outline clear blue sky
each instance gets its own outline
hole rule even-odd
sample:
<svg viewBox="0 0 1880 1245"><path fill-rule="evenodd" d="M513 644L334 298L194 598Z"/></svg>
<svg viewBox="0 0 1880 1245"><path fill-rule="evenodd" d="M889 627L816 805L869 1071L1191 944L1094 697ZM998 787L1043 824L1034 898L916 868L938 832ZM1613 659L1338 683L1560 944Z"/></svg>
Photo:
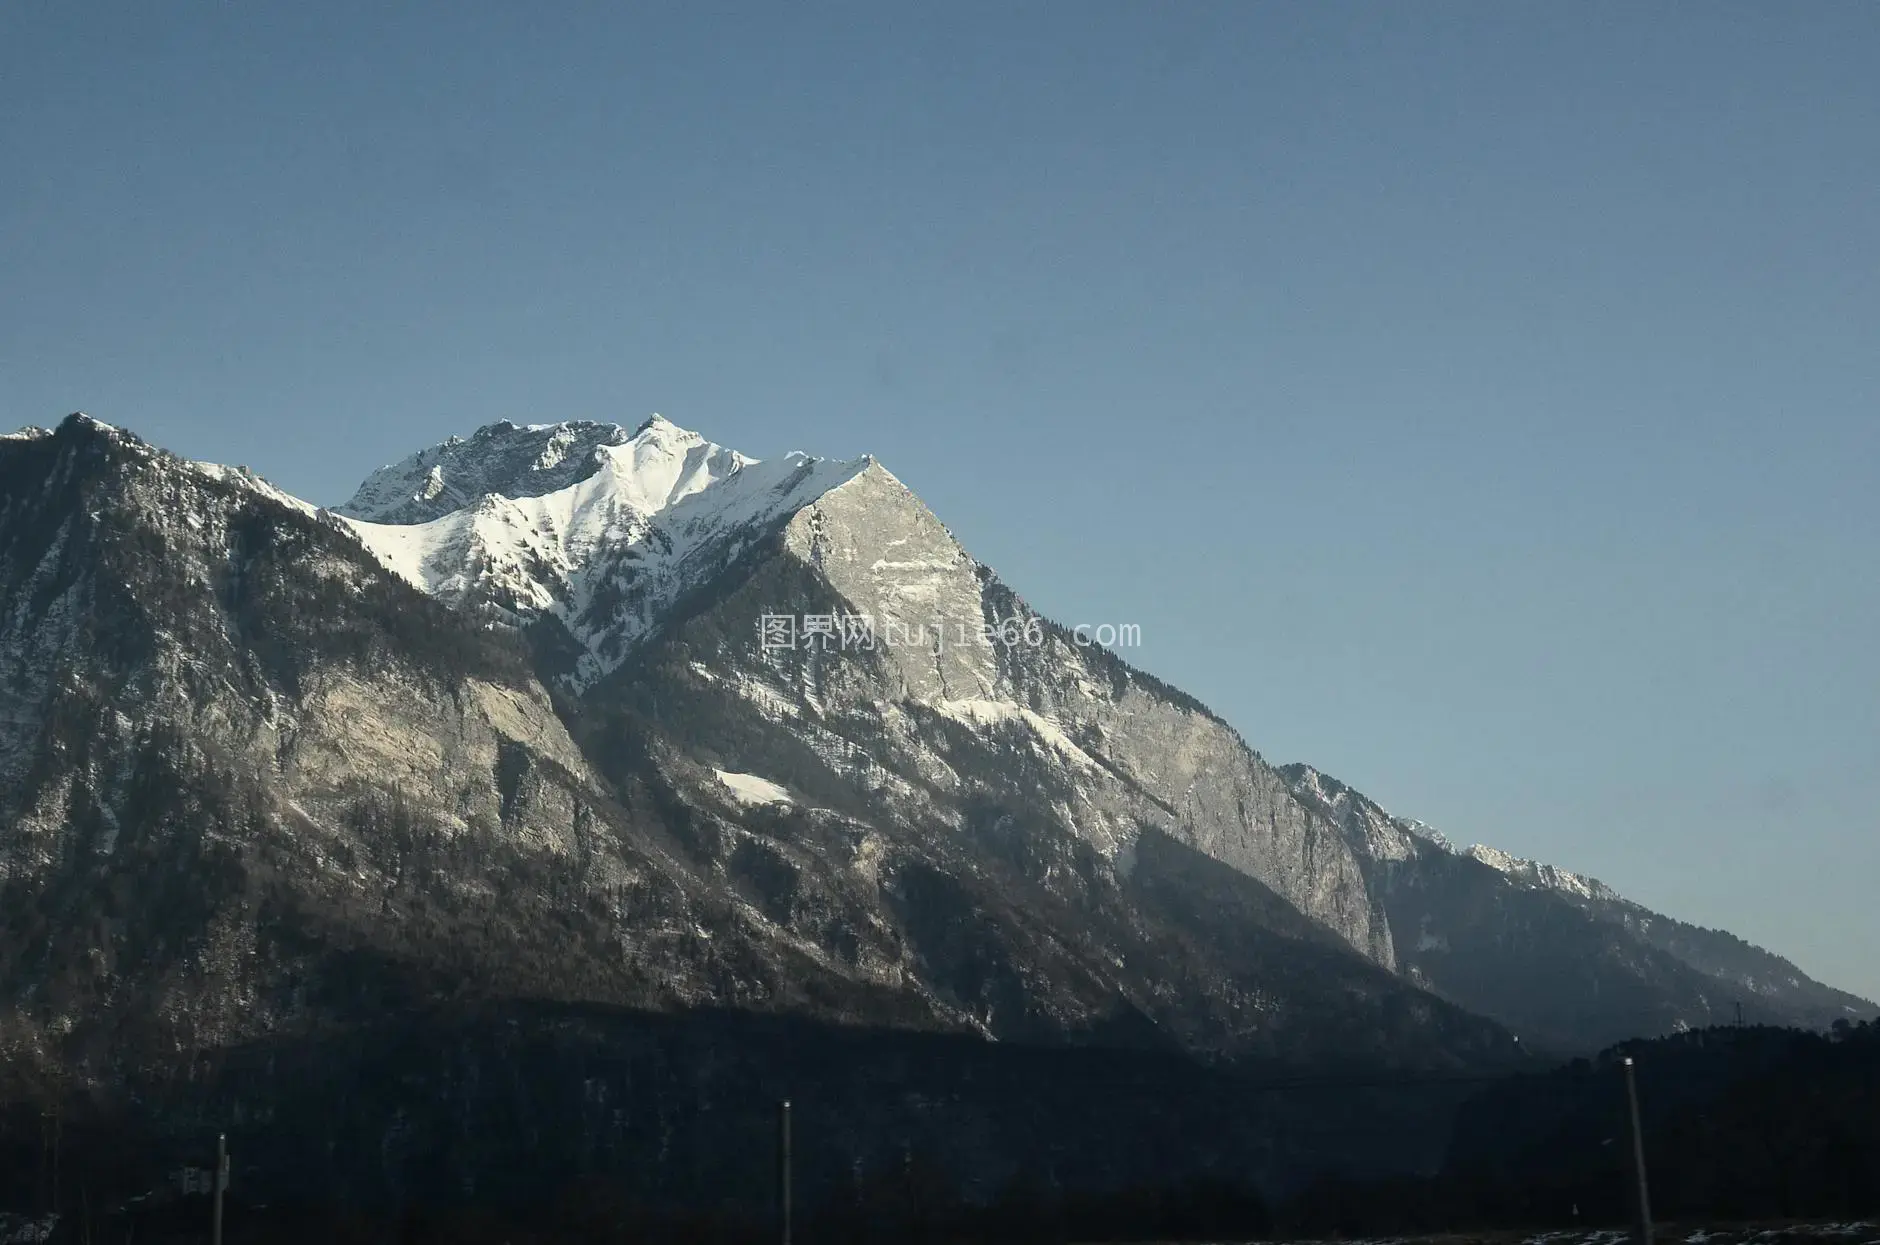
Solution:
<svg viewBox="0 0 1880 1245"><path fill-rule="evenodd" d="M1449 833L1593 873L1653 906L1769 944L1825 978L1880 996L1880 584L1880 5L969 3L804 5L93 3L15 0L0 7L0 423L48 423L81 408L187 455L248 464L303 497L334 504L379 463L492 420L668 417L749 453L876 454L1033 603L1062 621L1140 623L1139 664L1202 697L1274 761L1305 759Z"/></svg>

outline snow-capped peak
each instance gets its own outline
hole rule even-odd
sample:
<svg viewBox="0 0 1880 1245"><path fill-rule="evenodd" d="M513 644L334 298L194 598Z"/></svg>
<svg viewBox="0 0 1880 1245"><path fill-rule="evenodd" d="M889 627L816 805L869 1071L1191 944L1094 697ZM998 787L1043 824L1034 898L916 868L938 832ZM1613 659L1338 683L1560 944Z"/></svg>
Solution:
<svg viewBox="0 0 1880 1245"><path fill-rule="evenodd" d="M676 436L681 438L700 439L697 434L681 428L656 411L648 417L634 432L635 437L647 433L653 433L664 436Z"/></svg>
<svg viewBox="0 0 1880 1245"><path fill-rule="evenodd" d="M553 492L586 478L601 466L600 449L629 443L634 436L616 424L581 421L525 426L503 421L482 427L467 438L455 436L372 473L349 502L334 509L340 515L380 523L419 524L470 506L483 496L534 497Z"/></svg>
<svg viewBox="0 0 1880 1245"><path fill-rule="evenodd" d="M751 459L655 415L630 433L619 425L582 422L520 426L506 421L442 443L375 473L338 512L383 564L424 591L457 603L493 605L521 622L546 615L558 619L585 652L569 684L581 689L614 668L682 593L724 567L768 527L872 466L869 458L835 463L794 452L770 463Z"/></svg>
<svg viewBox="0 0 1880 1245"><path fill-rule="evenodd" d="M506 420L480 428L468 438L454 437L371 474L349 502L334 509L339 515L376 523L419 524L471 507L487 496L521 499L545 496L609 471L636 507L652 512L753 462L655 414L631 433L618 424L583 421L521 425Z"/></svg>

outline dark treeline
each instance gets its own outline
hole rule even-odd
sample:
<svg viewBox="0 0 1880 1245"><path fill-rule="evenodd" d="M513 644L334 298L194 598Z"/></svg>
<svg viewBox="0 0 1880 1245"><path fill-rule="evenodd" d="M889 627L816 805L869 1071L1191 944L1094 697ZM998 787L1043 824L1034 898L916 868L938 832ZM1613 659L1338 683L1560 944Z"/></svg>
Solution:
<svg viewBox="0 0 1880 1245"><path fill-rule="evenodd" d="M1769 1028L1716 1028L1634 1043L1542 1073L1499 1081L1473 1095L1461 1111L1442 1172L1428 1178L1325 1179L1273 1200L1220 1173L1106 1191L1067 1189L1043 1166L1026 1166L991 1191L970 1192L942 1153L918 1147L892 1165L877 1165L839 1188L805 1191L795 1217L798 1241L845 1245L873 1242L1022 1242L1230 1240L1380 1236L1494 1229L1624 1226L1634 1210L1622 1056L1635 1058L1654 1213L1660 1221L1724 1223L1796 1219L1846 1219L1880 1214L1880 1023L1862 1022L1824 1034ZM258 1208L231 1193L226 1218L227 1243L451 1242L457 1245L592 1242L750 1242L778 1240L773 1186L754 1170L717 1205L655 1206L616 1180L587 1175L544 1184L538 1199L501 1206L437 1191L395 1209L312 1205L283 1200ZM97 1162L113 1152L113 1137L90 1134L82 1122L15 1117L5 1130L14 1142L0 1160L64 1185L39 1191L66 1211L53 1241L190 1243L207 1239L208 1199L194 1195L131 1214L100 1209L100 1199L76 1182L106 1178ZM46 1164L55 1140L68 1155L63 1174Z"/></svg>
<svg viewBox="0 0 1880 1245"><path fill-rule="evenodd" d="M1542 1075L1512 1078L1480 1093L1463 1107L1445 1169L1434 1179L1324 1180L1290 1201L1283 1213L1290 1229L1311 1236L1411 1233L1474 1229L1624 1225L1635 1210L1632 1156L1621 1059L1633 1057L1641 1105L1651 1207L1659 1220L1728 1222L1861 1217L1880 1213L1880 1022L1840 1022L1827 1034L1767 1027L1718 1027L1624 1045Z"/></svg>
<svg viewBox="0 0 1880 1245"><path fill-rule="evenodd" d="M939 1171L916 1162L898 1180L876 1182L851 1199L810 1209L794 1218L794 1239L819 1245L869 1245L891 1242L927 1245L969 1241L997 1245L1043 1245L1047 1243L1262 1239L1272 1235L1275 1221L1260 1196L1226 1181L1198 1181L1166 1188L1078 1194L1054 1193L1021 1176L987 1205L962 1203ZM250 1207L231 1195L225 1207L224 1241L229 1245L553 1245L659 1242L675 1245L755 1245L779 1240L778 1218L733 1212L661 1209L631 1204L600 1183L570 1183L556 1198L531 1211L455 1206L412 1206L392 1214L293 1204ZM49 1242L138 1242L147 1245L195 1245L208 1239L208 1199L193 1197L135 1214L116 1212L67 1217Z"/></svg>
<svg viewBox="0 0 1880 1245"><path fill-rule="evenodd" d="M793 1100L794 1188L806 1240L1137 1238L1254 1234L1266 1217L1253 1191L1287 1187L1334 1161L1377 1172L1439 1159L1449 1117L1472 1085L1360 1083L1337 1068L1207 1068L1175 1053L1096 1046L1033 1046L731 1013L653 1016L602 1009L508 1004L389 1019L375 1026L207 1052L108 1087L0 1062L0 1212L60 1215L60 1240L197 1240L208 1217L203 1197L180 1194L179 1172L209 1166L218 1133L227 1133L234 1172L227 1219L229 1245L245 1240L736 1240L774 1223L779 1099Z"/></svg>

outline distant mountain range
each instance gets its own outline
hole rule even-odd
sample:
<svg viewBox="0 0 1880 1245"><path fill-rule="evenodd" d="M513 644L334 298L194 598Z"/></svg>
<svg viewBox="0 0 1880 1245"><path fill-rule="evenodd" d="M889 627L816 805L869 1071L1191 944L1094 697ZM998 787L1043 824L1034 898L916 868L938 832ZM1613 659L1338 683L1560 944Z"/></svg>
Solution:
<svg viewBox="0 0 1880 1245"><path fill-rule="evenodd" d="M81 415L0 438L0 1047L23 1082L121 1086L159 1066L455 1003L604 1006L681 1016L706 1008L1023 1044L1103 1046L1230 1068L1491 1069L1735 1018L1817 1027L1876 1007L1811 980L1776 955L1645 910L1592 880L1478 847L1464 852L1308 766L1273 767L1203 704L1035 613L873 458L752 460L656 417L632 431L610 424L492 425L375 472L348 503L328 510L291 497L246 471L186 461Z"/></svg>

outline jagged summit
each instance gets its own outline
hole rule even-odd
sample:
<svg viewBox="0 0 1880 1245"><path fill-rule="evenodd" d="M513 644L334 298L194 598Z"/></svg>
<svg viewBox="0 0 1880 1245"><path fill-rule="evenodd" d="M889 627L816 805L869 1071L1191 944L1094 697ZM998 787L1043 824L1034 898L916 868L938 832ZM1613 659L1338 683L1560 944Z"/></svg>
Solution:
<svg viewBox="0 0 1880 1245"><path fill-rule="evenodd" d="M653 413L634 430L635 437L650 431L668 435L676 434L682 437L696 438L697 434L681 428L659 413Z"/></svg>
<svg viewBox="0 0 1880 1245"><path fill-rule="evenodd" d="M561 491L606 471L624 488L635 507L655 511L756 461L716 444L656 413L631 432L617 423L578 421L522 425L506 420L481 427L468 437L455 436L372 473L348 502L333 509L348 518L383 524L422 524L475 505L482 497L533 498ZM801 453L784 456L791 460L816 461Z"/></svg>
<svg viewBox="0 0 1880 1245"><path fill-rule="evenodd" d="M341 515L370 522L408 524L427 522L474 504L481 497L492 494L511 497L541 496L577 483L601 468L600 449L627 444L634 437L618 424L578 421L523 427L507 420L481 427L467 438L455 436L372 473L348 502L333 509Z"/></svg>
<svg viewBox="0 0 1880 1245"><path fill-rule="evenodd" d="M524 426L504 421L434 446L372 474L349 503L336 509L380 562L414 585L453 604L492 607L519 625L548 620L565 629L580 654L567 682L578 690L615 667L680 594L710 578L763 531L871 466L872 460L830 461L795 453L767 462L746 457L654 414L631 433L618 424L579 421Z"/></svg>
<svg viewBox="0 0 1880 1245"><path fill-rule="evenodd" d="M132 434L97 419L81 411L71 413L60 420L56 427L50 429L35 425L26 425L10 433L0 434L0 440L22 441L27 440L37 440L59 435L100 435L118 439L124 439L141 444L141 440Z"/></svg>

